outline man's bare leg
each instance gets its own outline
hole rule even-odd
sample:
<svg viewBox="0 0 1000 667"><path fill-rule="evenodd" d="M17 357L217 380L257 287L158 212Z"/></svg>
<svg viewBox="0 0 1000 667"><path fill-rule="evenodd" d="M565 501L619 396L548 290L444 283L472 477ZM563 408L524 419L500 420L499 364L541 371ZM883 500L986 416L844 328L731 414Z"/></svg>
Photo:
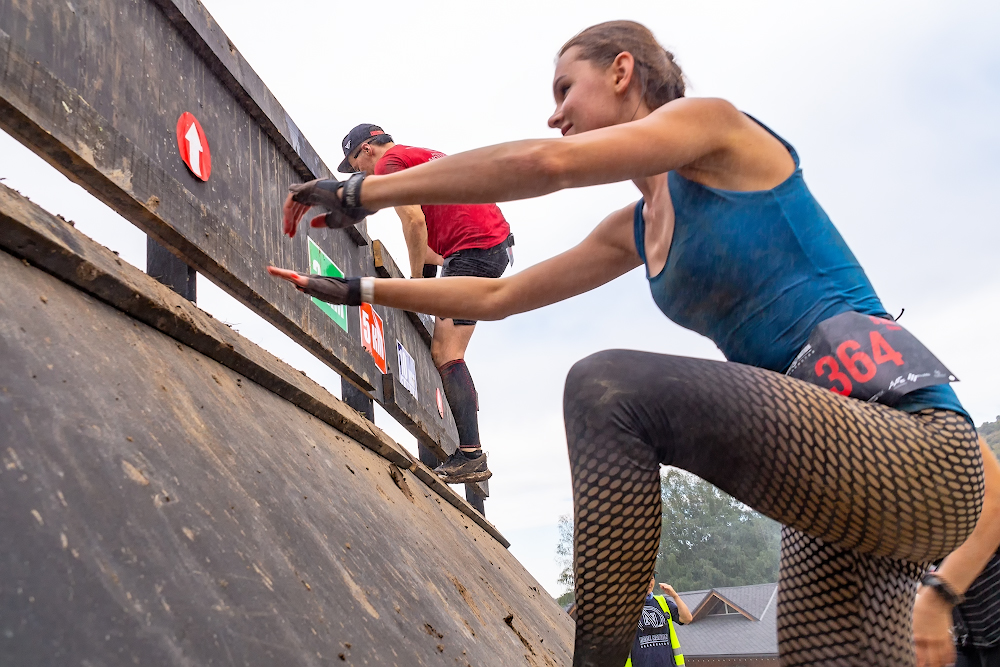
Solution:
<svg viewBox="0 0 1000 667"><path fill-rule="evenodd" d="M432 358L435 364L439 368L450 361L463 360L472 335L475 329L475 325L455 325L453 320L436 317L435 328L431 346Z"/></svg>

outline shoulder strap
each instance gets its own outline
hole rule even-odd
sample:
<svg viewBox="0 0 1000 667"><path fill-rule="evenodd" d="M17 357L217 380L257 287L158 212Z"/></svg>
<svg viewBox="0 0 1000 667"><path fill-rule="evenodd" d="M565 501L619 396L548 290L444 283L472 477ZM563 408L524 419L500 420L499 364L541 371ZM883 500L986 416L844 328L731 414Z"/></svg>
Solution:
<svg viewBox="0 0 1000 667"><path fill-rule="evenodd" d="M657 595L652 596L658 603L662 610L669 615L670 613L668 605L666 601L665 596Z"/></svg>
<svg viewBox="0 0 1000 667"><path fill-rule="evenodd" d="M658 603L661 608L666 615L668 620L672 620L672 618L668 605L666 601L665 596L657 595L652 596Z"/></svg>

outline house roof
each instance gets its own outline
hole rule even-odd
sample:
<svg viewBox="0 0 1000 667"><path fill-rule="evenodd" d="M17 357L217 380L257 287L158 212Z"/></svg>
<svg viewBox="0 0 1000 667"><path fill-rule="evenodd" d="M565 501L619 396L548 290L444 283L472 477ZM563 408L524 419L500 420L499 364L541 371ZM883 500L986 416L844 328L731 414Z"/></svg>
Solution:
<svg viewBox="0 0 1000 667"><path fill-rule="evenodd" d="M704 604L711 604L710 599L720 598L753 618L738 614L719 616L698 615L690 625L675 625L684 656L777 656L777 633L776 629L777 583L747 586L727 587L696 591L680 592L679 595L693 613Z"/></svg>

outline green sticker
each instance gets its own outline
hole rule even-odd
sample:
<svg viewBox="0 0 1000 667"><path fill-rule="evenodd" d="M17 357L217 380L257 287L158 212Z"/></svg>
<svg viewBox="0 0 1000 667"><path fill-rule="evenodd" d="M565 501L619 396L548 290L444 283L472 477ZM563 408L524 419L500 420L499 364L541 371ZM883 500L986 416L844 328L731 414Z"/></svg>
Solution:
<svg viewBox="0 0 1000 667"><path fill-rule="evenodd" d="M310 273L331 277L344 277L344 273L340 269L310 237L308 240ZM331 304L313 297L312 301L339 326L346 332L348 331L347 306Z"/></svg>

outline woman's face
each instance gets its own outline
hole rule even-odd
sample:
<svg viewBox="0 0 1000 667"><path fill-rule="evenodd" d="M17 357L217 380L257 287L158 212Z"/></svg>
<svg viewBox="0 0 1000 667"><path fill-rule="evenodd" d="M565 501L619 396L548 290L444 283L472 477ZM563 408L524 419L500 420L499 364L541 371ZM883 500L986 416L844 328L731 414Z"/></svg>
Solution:
<svg viewBox="0 0 1000 667"><path fill-rule="evenodd" d="M557 61L554 76L553 87L556 109L548 121L549 126L560 130L564 136L621 123L620 117L627 88L621 91L621 73L614 64L608 68L600 68L591 61L578 58L580 48L574 46L567 50ZM631 56L627 57L631 65Z"/></svg>

